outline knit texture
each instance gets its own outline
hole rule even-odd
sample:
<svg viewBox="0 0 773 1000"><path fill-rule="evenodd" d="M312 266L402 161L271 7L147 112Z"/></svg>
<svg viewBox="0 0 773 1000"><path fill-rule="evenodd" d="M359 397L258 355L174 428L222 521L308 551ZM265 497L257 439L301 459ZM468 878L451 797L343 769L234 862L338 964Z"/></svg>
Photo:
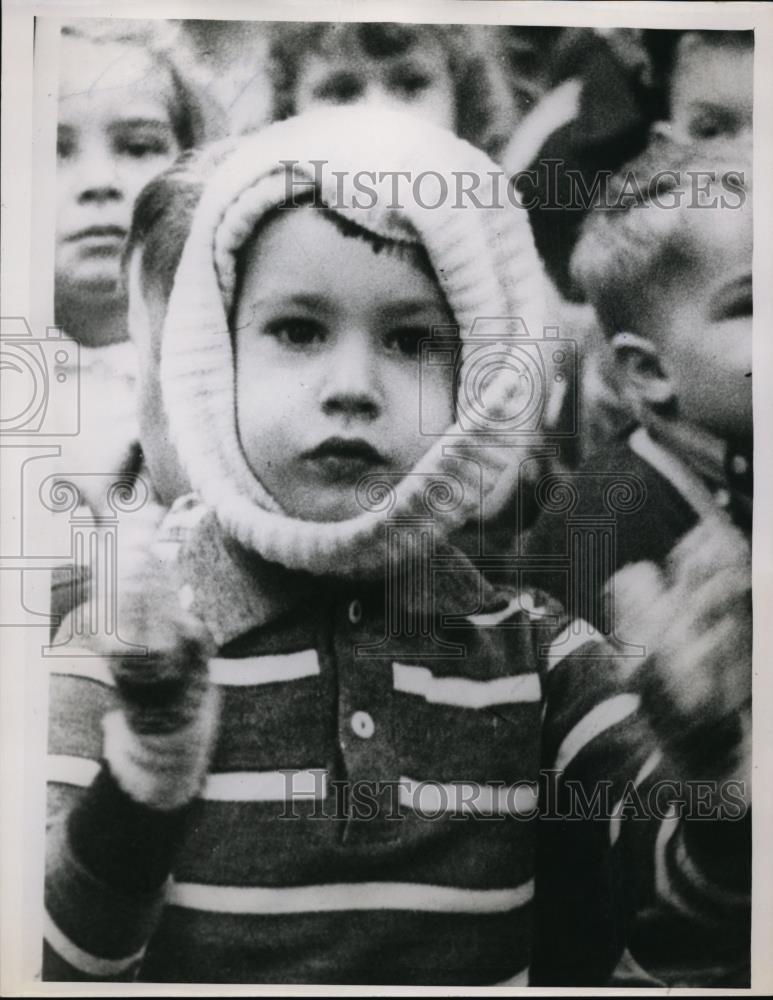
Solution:
<svg viewBox="0 0 773 1000"><path fill-rule="evenodd" d="M541 335L544 281L525 212L511 203L495 211L475 208L471 199L459 196L460 177L479 181L475 194L485 206L505 197L494 188L498 168L485 154L446 131L397 112L333 108L277 123L243 142L213 175L198 207L171 294L163 337L162 383L172 434L194 489L214 508L225 529L244 546L269 560L317 574L376 575L384 568L384 518L431 511L438 534L443 536L476 516L504 473L508 456L501 437L517 431L524 408L523 338ZM399 483L371 483L358 494L364 510L357 518L333 523L308 522L286 516L252 473L240 448L236 423L234 355L227 317L233 304L236 254L270 209L317 186L319 200L343 216L382 237L423 244L465 344L459 386L466 413L457 412L457 425L433 440L415 469ZM365 172L376 199L356 189ZM459 449L475 439L474 462ZM395 189L400 172L409 177Z"/></svg>
<svg viewBox="0 0 773 1000"><path fill-rule="evenodd" d="M112 711L103 718L104 740L104 756L119 786L135 801L162 811L175 810L191 801L200 790L216 738L219 715L219 699L217 689L211 687L205 693L198 716L186 727L176 732L159 734L138 733L128 725L125 711Z"/></svg>

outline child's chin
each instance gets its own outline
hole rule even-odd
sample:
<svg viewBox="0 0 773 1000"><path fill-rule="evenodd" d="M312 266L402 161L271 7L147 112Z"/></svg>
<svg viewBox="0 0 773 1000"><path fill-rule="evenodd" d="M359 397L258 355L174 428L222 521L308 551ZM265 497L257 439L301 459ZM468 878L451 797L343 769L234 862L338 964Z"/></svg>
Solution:
<svg viewBox="0 0 773 1000"><path fill-rule="evenodd" d="M108 258L83 261L78 268L74 268L69 282L72 288L77 289L80 294L106 299L116 299L121 297L122 289L120 278L120 267L118 261Z"/></svg>
<svg viewBox="0 0 773 1000"><path fill-rule="evenodd" d="M363 509L354 500L346 500L338 503L333 502L327 503L314 503L302 511L300 511L295 515L304 520L320 523L329 522L341 522L357 517L363 513Z"/></svg>
<svg viewBox="0 0 773 1000"><path fill-rule="evenodd" d="M340 522L357 517L364 512L357 500L355 487L348 485L330 486L318 486L313 489L308 487L291 497L275 495L286 514L297 519L314 522Z"/></svg>

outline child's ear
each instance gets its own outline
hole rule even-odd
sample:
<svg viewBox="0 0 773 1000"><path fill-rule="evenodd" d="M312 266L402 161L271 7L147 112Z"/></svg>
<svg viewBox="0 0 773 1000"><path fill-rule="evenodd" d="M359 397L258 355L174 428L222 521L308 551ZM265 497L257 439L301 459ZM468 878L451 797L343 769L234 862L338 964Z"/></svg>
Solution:
<svg viewBox="0 0 773 1000"><path fill-rule="evenodd" d="M638 416L643 407L649 410L661 409L675 399L675 388L672 380L663 365L661 354L657 346L652 340L632 333L622 332L614 335L611 342L624 393L632 403Z"/></svg>

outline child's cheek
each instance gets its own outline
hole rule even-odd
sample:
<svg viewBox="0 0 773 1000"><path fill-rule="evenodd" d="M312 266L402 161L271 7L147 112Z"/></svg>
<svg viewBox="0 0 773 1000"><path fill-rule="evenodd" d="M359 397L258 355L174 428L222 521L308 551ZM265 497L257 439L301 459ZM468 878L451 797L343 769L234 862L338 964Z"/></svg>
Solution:
<svg viewBox="0 0 773 1000"><path fill-rule="evenodd" d="M455 131L457 127L457 118L454 94L449 81L440 81L428 94L425 103L425 117L440 126Z"/></svg>
<svg viewBox="0 0 773 1000"><path fill-rule="evenodd" d="M407 472L431 446L438 437L446 432L454 420L454 412L452 382L443 375L433 372L425 373L421 381L412 382L410 388L391 400L386 419L394 430L393 436L400 439L402 453L408 466L402 471Z"/></svg>
<svg viewBox="0 0 773 1000"><path fill-rule="evenodd" d="M314 417L309 411L310 397L309 386L305 384L302 375L290 365L275 363L277 359L269 356L271 350L250 350L237 359L237 423L242 446L254 471L261 474L257 466L271 460L285 448L290 448L298 426L309 423Z"/></svg>
<svg viewBox="0 0 773 1000"><path fill-rule="evenodd" d="M440 433L453 423L455 414L454 393L455 371L452 367L446 368L435 368L423 367L421 375L421 412L422 424L438 428Z"/></svg>

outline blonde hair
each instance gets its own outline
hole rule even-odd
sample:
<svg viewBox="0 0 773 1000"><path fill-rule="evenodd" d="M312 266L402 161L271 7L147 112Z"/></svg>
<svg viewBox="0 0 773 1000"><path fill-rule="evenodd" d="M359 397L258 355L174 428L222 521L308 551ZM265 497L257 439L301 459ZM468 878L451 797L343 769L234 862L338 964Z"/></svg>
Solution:
<svg viewBox="0 0 773 1000"><path fill-rule="evenodd" d="M202 83L198 80L195 68L187 63L178 44L178 30L166 21L89 19L85 18L64 24L61 31L62 37L81 39L97 44L122 44L136 47L146 53L169 77L172 88L172 97L168 105L169 119L181 150L191 149L222 136L222 111L205 91Z"/></svg>

